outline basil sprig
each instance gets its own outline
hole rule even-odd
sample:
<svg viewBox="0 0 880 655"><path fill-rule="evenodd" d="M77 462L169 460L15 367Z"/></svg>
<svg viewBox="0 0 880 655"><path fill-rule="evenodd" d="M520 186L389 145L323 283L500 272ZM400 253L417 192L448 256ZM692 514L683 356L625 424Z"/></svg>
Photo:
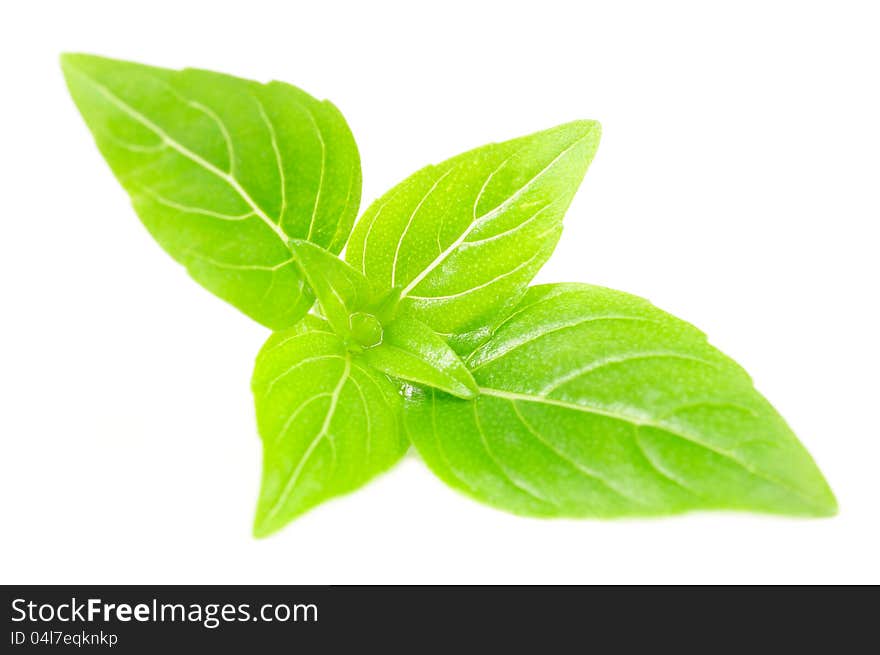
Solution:
<svg viewBox="0 0 880 655"><path fill-rule="evenodd" d="M505 142L483 146L416 172L375 201L352 229L360 201L361 173L357 147L343 117L334 106L283 82L259 83L202 70L174 71L86 55L64 55L62 65L72 95L107 162L132 199L137 214L159 244L203 286L274 331L258 355L252 380L264 465L254 533L266 536L321 502L356 489L397 463L412 443L433 472L455 489L493 506L526 516L602 518L661 515L708 509L742 510L799 516L826 516L836 513L835 498L809 454L739 366L709 344L701 331L631 295L585 284L528 285L551 254L562 232L562 219L596 151L602 130L595 121L577 121Z"/></svg>

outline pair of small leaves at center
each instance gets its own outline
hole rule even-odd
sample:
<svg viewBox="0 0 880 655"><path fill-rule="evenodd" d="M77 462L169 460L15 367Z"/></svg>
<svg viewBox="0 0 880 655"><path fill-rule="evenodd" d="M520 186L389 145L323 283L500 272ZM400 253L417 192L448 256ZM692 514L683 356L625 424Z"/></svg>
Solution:
<svg viewBox="0 0 880 655"><path fill-rule="evenodd" d="M464 399L474 398L478 392L476 382L457 354L428 326L413 317L397 314L396 291L382 293L362 274L329 252L306 240L291 240L289 246L300 269L316 297L327 322L351 349L362 353L365 362L375 369L395 378L438 389Z"/></svg>

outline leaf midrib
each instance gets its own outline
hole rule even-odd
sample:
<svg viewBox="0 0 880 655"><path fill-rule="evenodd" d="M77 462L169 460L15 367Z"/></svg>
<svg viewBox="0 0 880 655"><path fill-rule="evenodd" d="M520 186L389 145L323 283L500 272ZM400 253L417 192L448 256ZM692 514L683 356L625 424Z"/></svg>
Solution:
<svg viewBox="0 0 880 655"><path fill-rule="evenodd" d="M568 145L537 173L504 200L495 207L479 216L476 215L476 208L488 183L492 178L517 152L513 153L502 161L488 176L474 202L474 218L464 231L455 240L404 287L400 295L401 299L406 297L432 272L436 269L464 242L474 229L499 215L512 205L518 198L563 157L592 134L592 129Z"/></svg>
<svg viewBox="0 0 880 655"><path fill-rule="evenodd" d="M272 520L287 502L294 490L301 474L318 445L325 438L329 438L332 447L332 439L329 435L329 429L336 412L341 394L346 382L350 377L352 362L350 356L346 356L344 369L338 382L331 393L329 406L319 431L309 444L293 472L275 502L266 515L266 521Z"/></svg>
<svg viewBox="0 0 880 655"><path fill-rule="evenodd" d="M580 412L606 417L636 426L652 428L673 436L686 442L709 451L736 464L752 476L780 487L796 495L811 506L820 506L821 502L817 499L806 495L800 490L780 480L757 471L737 457L734 453L715 447L674 430L667 425L598 407L560 400L534 394L515 392L480 386L479 391L481 395L494 397L506 400L515 406L517 401L549 405Z"/></svg>
<svg viewBox="0 0 880 655"><path fill-rule="evenodd" d="M286 246L289 238L281 226L274 222L244 188L235 176L220 169L176 140L158 125L116 95L106 87L75 68L70 68L72 72L80 77L99 92L104 98L118 109L159 137L163 143L191 161L227 183Z"/></svg>

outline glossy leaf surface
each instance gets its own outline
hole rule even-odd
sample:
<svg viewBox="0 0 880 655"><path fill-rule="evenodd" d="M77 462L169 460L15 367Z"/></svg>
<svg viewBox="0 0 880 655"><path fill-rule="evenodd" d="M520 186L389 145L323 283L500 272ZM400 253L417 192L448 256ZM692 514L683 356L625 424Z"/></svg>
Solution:
<svg viewBox="0 0 880 655"><path fill-rule="evenodd" d="M64 55L61 63L71 93L105 159L129 195L142 222L162 247L202 285L271 329L287 328L304 314L313 301L287 249L288 238L304 238L339 253L347 238L360 201L361 178L358 151L343 117L331 103L316 100L296 87L279 82L259 83L209 71L189 69L176 71L88 55Z"/></svg>
<svg viewBox="0 0 880 655"><path fill-rule="evenodd" d="M702 509L746 510L804 516L826 516L836 512L836 501L812 459L771 405L755 390L748 375L738 365L708 344L702 332L631 295L578 283L533 287L510 316L466 361L482 392L476 400L465 401L431 390L407 408L406 421L411 439L430 467L449 484L482 501L516 513L540 516L603 517L659 515Z"/></svg>
<svg viewBox="0 0 880 655"><path fill-rule="evenodd" d="M403 456L408 444L400 428L401 397L396 384L380 373L366 366L362 359L349 351L323 320L309 316L288 330L273 334L258 355L252 382L259 431L263 444L263 477L254 529L256 536L268 535L311 508L329 499L356 489L389 468Z"/></svg>
<svg viewBox="0 0 880 655"><path fill-rule="evenodd" d="M481 147L415 173L372 204L355 228L346 250L346 259L379 287L399 290L403 310L444 336L452 337L483 328L513 303L550 255L560 235L563 216L598 146L600 125L592 121L577 121L513 140Z"/></svg>

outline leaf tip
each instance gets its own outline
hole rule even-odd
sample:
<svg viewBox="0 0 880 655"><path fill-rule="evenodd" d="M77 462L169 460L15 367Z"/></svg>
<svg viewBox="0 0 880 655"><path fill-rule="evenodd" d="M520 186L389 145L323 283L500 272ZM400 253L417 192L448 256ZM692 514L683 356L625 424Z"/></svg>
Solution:
<svg viewBox="0 0 880 655"><path fill-rule="evenodd" d="M582 135L581 138L582 138L592 144L593 150L597 147L602 135L602 126L600 122L596 120L582 119L581 120L575 121L574 124Z"/></svg>
<svg viewBox="0 0 880 655"><path fill-rule="evenodd" d="M589 138L592 140L597 141L601 135L602 131L602 126L599 121L592 119L576 119L553 128L549 131L561 130L567 132L571 137L579 140Z"/></svg>
<svg viewBox="0 0 880 655"><path fill-rule="evenodd" d="M72 52L62 52L59 56L59 64L63 71L66 73L71 70L79 68L84 61L88 59L93 59L96 57L84 53Z"/></svg>
<svg viewBox="0 0 880 655"><path fill-rule="evenodd" d="M802 502L803 510L799 513L804 516L814 518L829 518L838 514L839 509L838 502L827 480L814 461L810 457L811 469L811 474L808 479L804 481L800 487L799 497Z"/></svg>
<svg viewBox="0 0 880 655"><path fill-rule="evenodd" d="M594 132L601 133L602 127L600 121L593 119L581 119L574 121L574 124L582 128L584 132Z"/></svg>
<svg viewBox="0 0 880 655"><path fill-rule="evenodd" d="M796 517L809 518L829 518L837 515L839 509L837 499L827 482L817 468L814 468L814 475L809 483L790 490L795 493L790 494L788 499L795 504L788 504L784 510L779 510L778 513Z"/></svg>
<svg viewBox="0 0 880 655"><path fill-rule="evenodd" d="M59 56L58 61L63 74L67 78L70 72L75 69L77 59L79 56L77 53L63 52Z"/></svg>
<svg viewBox="0 0 880 655"><path fill-rule="evenodd" d="M70 87L76 83L78 78L88 77L95 77L96 69L103 58L98 56L85 53L73 52L62 52L59 56L59 64L65 79Z"/></svg>
<svg viewBox="0 0 880 655"><path fill-rule="evenodd" d="M837 515L839 511L839 507L838 502L834 494L826 482L825 491L821 498L818 498L814 508L813 516L817 518L829 518Z"/></svg>
<svg viewBox="0 0 880 655"><path fill-rule="evenodd" d="M265 513L258 510L252 528L252 534L255 539L263 539L277 532L282 526L275 521L272 521Z"/></svg>

